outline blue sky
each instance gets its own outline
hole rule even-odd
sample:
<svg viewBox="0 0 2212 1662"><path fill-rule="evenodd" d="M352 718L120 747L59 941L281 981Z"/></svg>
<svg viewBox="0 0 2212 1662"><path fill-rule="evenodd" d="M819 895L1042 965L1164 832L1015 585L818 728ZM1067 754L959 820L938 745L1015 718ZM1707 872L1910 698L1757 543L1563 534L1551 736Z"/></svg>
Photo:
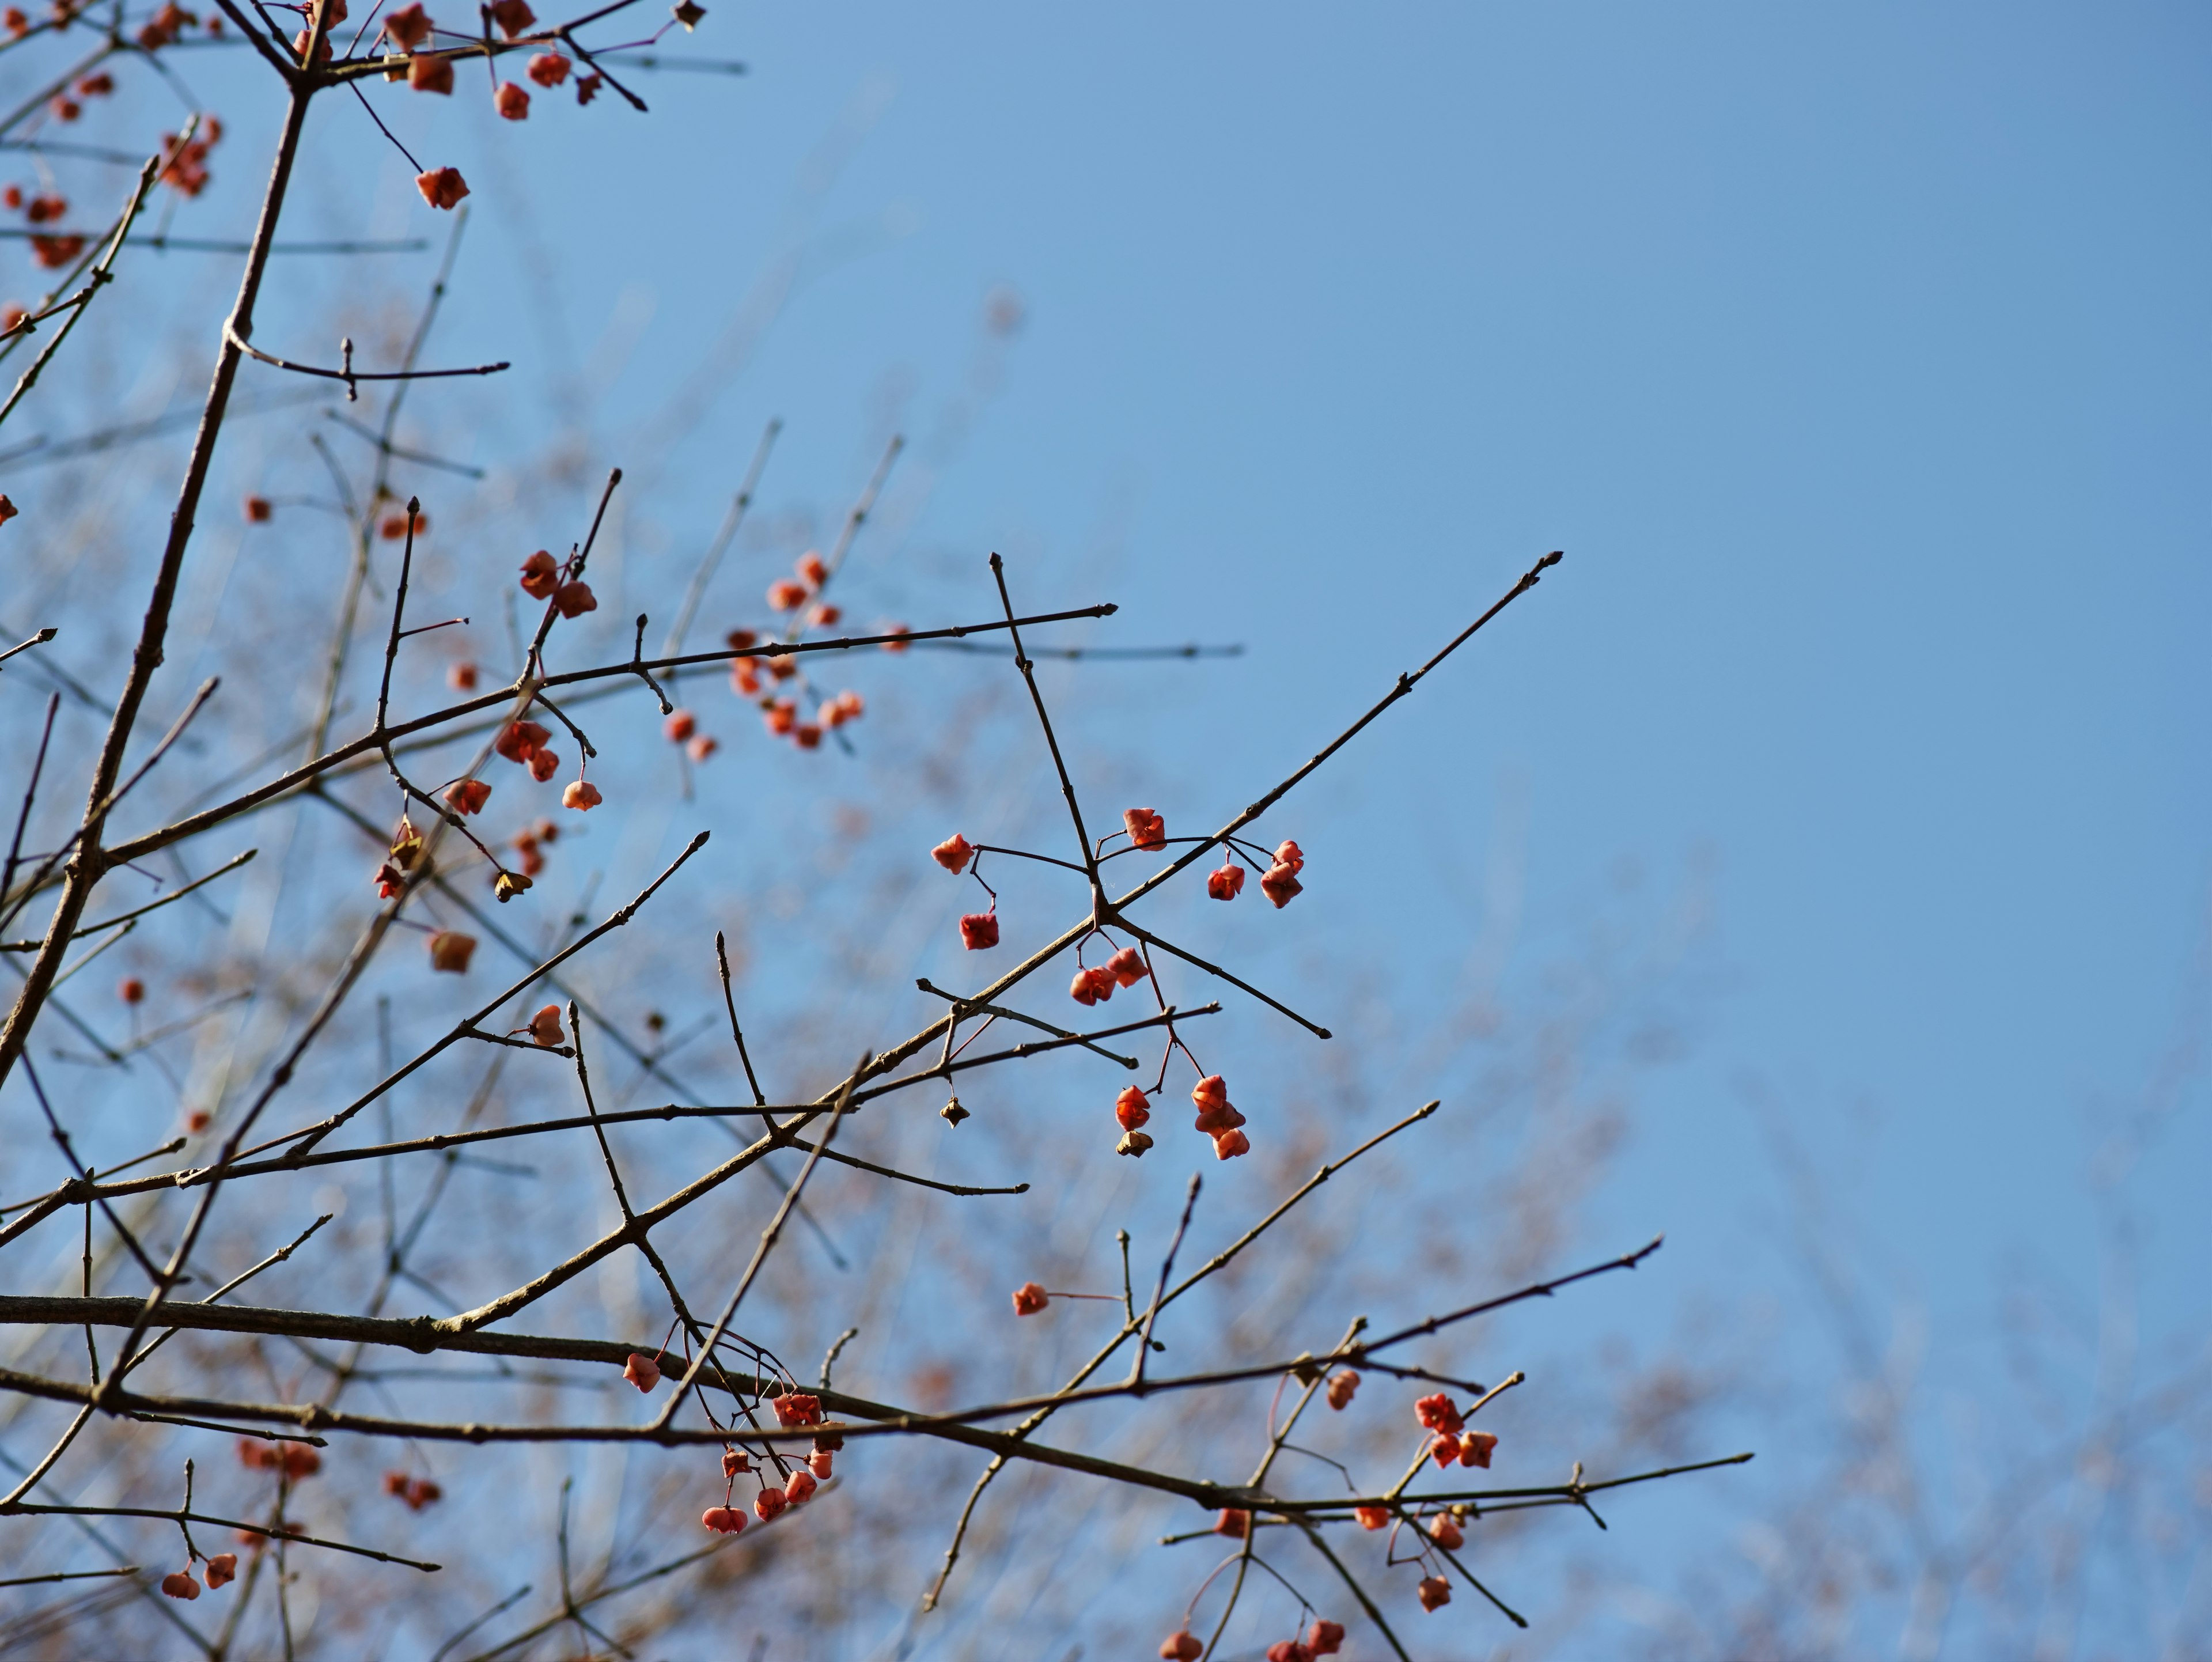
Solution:
<svg viewBox="0 0 2212 1662"><path fill-rule="evenodd" d="M1757 1076L1867 1173L1867 1220L1938 1308L1980 1309L2002 1257L2030 1247L2062 1263L2089 1249L2086 1111L2138 1091L2178 1032L2207 920L2208 314L2207 18L2187 7L1577 8L959 10L721 9L690 46L746 59L744 81L659 77L648 166L623 161L618 190L532 176L538 232L578 251L562 295L583 348L625 307L635 344L609 388L605 432L644 411L802 224L811 275L696 432L661 462L665 522L705 521L770 411L791 423L778 465L814 482L825 517L872 459L889 399L921 435L966 383L981 296L1002 283L1023 295L1028 322L912 533L916 546L1017 554L1051 587L1122 600L1121 638L1244 640L1249 657L1202 674L1203 711L1158 741L1185 768L1224 741L1271 775L1553 545L1569 560L1477 653L1378 734L1340 780L1316 835L1363 865L1358 918L1392 933L1412 966L1454 965L1480 922L1481 891L1385 881L1397 862L1480 871L1506 778L1527 793L1525 929L1540 941L1593 916L1624 857L1663 874L1705 859L1729 977L1613 1196L1626 1227L1670 1227L1686 1282L1728 1273L1770 1182L1737 1083ZM2211 1151L2196 1114L2148 1178L2155 1312L2202 1316L2178 1267L2212 1244L2183 1186ZM593 167L580 113L464 141L459 111L436 113L453 142L553 143ZM813 196L791 183L836 131L842 167ZM483 285L455 313L496 335ZM515 210L484 189L483 228Z"/></svg>
<svg viewBox="0 0 2212 1662"><path fill-rule="evenodd" d="M871 534L860 575L921 607L996 547L1037 594L1123 603L1115 639L1244 641L1252 651L1133 704L1167 775L1201 774L1223 754L1272 779L1553 546L1568 562L1473 653L1372 737L1308 811L1314 844L1362 874L1325 916L1385 941L1413 979L1454 971L1480 928L1494 829L1525 812L1523 965L1604 916L1624 861L1663 886L1705 872L1726 985L1704 1005L1692 1058L1656 1087L1607 1205L1621 1233L1668 1228L1677 1288L1777 1286L1774 1172L1745 1104L1753 1081L1835 1171L1897 1284L1954 1323L1986 1315L1999 1266L2024 1252L2091 1285L2090 1112L2138 1094L2186 1022L2208 916L2208 440L2212 440L2212 109L2203 98L2212 20L2185 6L1577 7L1522 8L751 8L719 7L681 51L743 58L745 77L655 76L651 120L545 98L523 127L469 100L403 102L398 130L425 158L464 164L477 215L443 343L592 395L591 454L630 466L640 487L624 558L680 573L773 413L788 423L769 482L830 523L894 424L914 434L905 523ZM2185 1265L2212 1247L2188 1184L2212 1153L2196 1111L2140 1178L2150 1330L2202 1322ZM425 218L399 167L354 171L331 219L419 231ZM1000 284L1020 293L1026 324L978 384L978 314ZM672 380L700 374L700 420L671 445L653 423ZM542 426L507 407L504 441L540 443Z"/></svg>

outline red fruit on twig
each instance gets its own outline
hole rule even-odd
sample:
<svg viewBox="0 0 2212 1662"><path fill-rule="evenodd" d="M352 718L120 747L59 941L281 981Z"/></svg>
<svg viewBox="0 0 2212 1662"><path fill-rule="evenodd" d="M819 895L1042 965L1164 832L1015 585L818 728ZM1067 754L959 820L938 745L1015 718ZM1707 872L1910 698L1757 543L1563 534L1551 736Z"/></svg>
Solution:
<svg viewBox="0 0 2212 1662"><path fill-rule="evenodd" d="M217 1590L236 1578L236 1554L226 1552L210 1555L205 1562L206 1585L210 1590Z"/></svg>
<svg viewBox="0 0 2212 1662"><path fill-rule="evenodd" d="M1316 1656L1333 1654L1340 1650L1345 1632L1342 1624L1331 1621L1317 1619L1310 1629L1307 1638L1307 1644Z"/></svg>
<svg viewBox="0 0 2212 1662"><path fill-rule="evenodd" d="M983 950L996 947L1000 943L999 921L994 912L963 915L960 919L959 928L964 947L969 950Z"/></svg>
<svg viewBox="0 0 2212 1662"><path fill-rule="evenodd" d="M1145 850L1157 849L1165 846L1164 822L1162 816L1149 807L1134 807L1124 811L1123 818L1133 847Z"/></svg>
<svg viewBox="0 0 2212 1662"><path fill-rule="evenodd" d="M1163 1641L1158 1654L1167 1662L1195 1662L1203 1654L1205 1647L1202 1642L1187 1630L1178 1630Z"/></svg>
<svg viewBox="0 0 2212 1662"><path fill-rule="evenodd" d="M529 759L550 738L550 730L533 721L524 721L510 723L494 744L495 752L507 759L526 765Z"/></svg>
<svg viewBox="0 0 2212 1662"><path fill-rule="evenodd" d="M1148 1123L1151 1115L1146 1093L1140 1087L1127 1087L1120 1093L1115 1101L1115 1111L1117 1120L1125 1130L1134 1131Z"/></svg>
<svg viewBox="0 0 2212 1662"><path fill-rule="evenodd" d="M769 1399L769 1403L781 1426L789 1427L815 1425L822 1422L823 1415L819 1397L811 1394L793 1391Z"/></svg>
<svg viewBox="0 0 2212 1662"><path fill-rule="evenodd" d="M963 835L957 833L931 849L932 858L948 872L957 874L965 870L974 851Z"/></svg>
<svg viewBox="0 0 2212 1662"><path fill-rule="evenodd" d="M530 556L521 566L520 585L525 592L535 599L550 599L558 587L558 566L548 551L540 550Z"/></svg>
<svg viewBox="0 0 2212 1662"><path fill-rule="evenodd" d="M702 1515L702 1525L709 1531L722 1534L736 1534L744 1527L745 1519L742 1513L728 1507L716 1507L707 1509Z"/></svg>
<svg viewBox="0 0 2212 1662"><path fill-rule="evenodd" d="M1015 1290L1012 1296L1014 1311L1018 1317L1026 1317L1043 1311L1048 1304L1048 1294L1040 1283L1032 1281L1025 1282Z"/></svg>
<svg viewBox="0 0 2212 1662"><path fill-rule="evenodd" d="M482 811L492 792L491 785L481 780L464 779L449 787L442 795L449 807L462 815L471 815Z"/></svg>
<svg viewBox="0 0 2212 1662"><path fill-rule="evenodd" d="M1251 1529L1251 1514L1249 1510L1229 1508L1221 1510L1212 1528L1212 1532L1239 1539L1246 1538Z"/></svg>
<svg viewBox="0 0 2212 1662"><path fill-rule="evenodd" d="M787 1482L785 1491L787 1501L793 1506L802 1504L812 1497L817 1487L817 1481L811 1469L803 1468L793 1470Z"/></svg>
<svg viewBox="0 0 2212 1662"><path fill-rule="evenodd" d="M661 1371L655 1358L641 1353L631 1353L627 1359L623 1372L624 1378L641 1392L649 1392L656 1387L662 1377Z"/></svg>
<svg viewBox="0 0 2212 1662"><path fill-rule="evenodd" d="M419 0L387 15L382 28L383 34L401 52L410 52L429 36L433 25Z"/></svg>
<svg viewBox="0 0 2212 1662"><path fill-rule="evenodd" d="M1450 1590L1449 1583L1441 1576L1425 1577L1419 1585L1418 1596L1425 1611L1432 1612L1450 1602Z"/></svg>
<svg viewBox="0 0 2212 1662"><path fill-rule="evenodd" d="M471 192L459 170L450 167L423 172L416 180L418 189L429 204L435 209L451 210ZM447 76L450 82L450 67Z"/></svg>
<svg viewBox="0 0 2212 1662"><path fill-rule="evenodd" d="M186 1571L171 1573L164 1577L160 1585L161 1592L172 1598L188 1601L198 1598L201 1592L200 1584Z"/></svg>
<svg viewBox="0 0 2212 1662"><path fill-rule="evenodd" d="M1463 1427L1462 1416L1446 1393L1438 1392L1418 1399L1414 1406L1417 1420L1424 1428L1455 1437Z"/></svg>

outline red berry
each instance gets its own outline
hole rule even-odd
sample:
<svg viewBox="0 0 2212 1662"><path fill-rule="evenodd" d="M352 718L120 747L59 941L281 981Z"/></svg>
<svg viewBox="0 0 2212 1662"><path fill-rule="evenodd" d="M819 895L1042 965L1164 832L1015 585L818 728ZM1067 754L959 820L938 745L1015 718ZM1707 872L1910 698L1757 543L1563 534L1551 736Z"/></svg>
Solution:
<svg viewBox="0 0 2212 1662"><path fill-rule="evenodd" d="M720 1534L736 1534L744 1528L745 1520L742 1513L728 1507L716 1507L707 1509L702 1514L702 1522L706 1529Z"/></svg>
<svg viewBox="0 0 2212 1662"><path fill-rule="evenodd" d="M999 921L994 912L963 915L960 920L959 928L963 944L969 951L993 948L999 944Z"/></svg>
<svg viewBox="0 0 2212 1662"><path fill-rule="evenodd" d="M236 1578L236 1554L226 1552L210 1555L206 1561L205 1574L207 1586L211 1590L218 1589Z"/></svg>
<svg viewBox="0 0 2212 1662"><path fill-rule="evenodd" d="M812 1496L817 1487L817 1481L811 1469L802 1468L793 1471L787 1482L785 1493L787 1502L793 1505L803 1504Z"/></svg>
<svg viewBox="0 0 2212 1662"><path fill-rule="evenodd" d="M533 721L524 721L509 724L495 744L495 752L506 759L526 764L530 758L550 737L550 730Z"/></svg>
<svg viewBox="0 0 2212 1662"><path fill-rule="evenodd" d="M1352 1370L1344 1369L1329 1377L1326 1388L1327 1402L1332 1409L1341 1410L1351 1403L1360 1381L1360 1376Z"/></svg>
<svg viewBox="0 0 2212 1662"><path fill-rule="evenodd" d="M1390 1521L1390 1513L1387 1507L1362 1506L1354 1508L1354 1514L1363 1529L1369 1531L1379 1531L1388 1527Z"/></svg>
<svg viewBox="0 0 2212 1662"><path fill-rule="evenodd" d="M957 874L965 870L974 851L963 835L957 833L931 849L932 857L945 869Z"/></svg>
<svg viewBox="0 0 2212 1662"><path fill-rule="evenodd" d="M1450 1602L1450 1589L1448 1582L1439 1576L1431 1576L1424 1579L1419 1585L1418 1595L1424 1611L1431 1612Z"/></svg>
<svg viewBox="0 0 2212 1662"><path fill-rule="evenodd" d="M1123 818L1133 847L1141 849L1156 849L1165 846L1164 824L1163 817L1147 807L1125 810Z"/></svg>
<svg viewBox="0 0 2212 1662"><path fill-rule="evenodd" d="M1212 1532L1240 1539L1244 1538L1249 1534L1251 1527L1251 1513L1243 1509L1230 1508L1220 1511Z"/></svg>
<svg viewBox="0 0 2212 1662"><path fill-rule="evenodd" d="M1032 1281L1025 1282L1012 1294L1012 1303L1017 1317L1024 1317L1040 1312L1046 1308L1048 1302L1048 1294L1040 1283Z"/></svg>
<svg viewBox="0 0 2212 1662"><path fill-rule="evenodd" d="M1110 958L1106 967L1117 983L1123 988L1130 987L1145 979L1149 972L1142 954L1133 947L1122 948Z"/></svg>
<svg viewBox="0 0 2212 1662"><path fill-rule="evenodd" d="M1488 1469L1492 1463L1492 1454L1498 1442L1496 1435L1485 1432L1474 1431L1467 1433L1459 1440L1459 1453L1462 1462L1468 1466Z"/></svg>
<svg viewBox="0 0 2212 1662"><path fill-rule="evenodd" d="M533 599L550 599L558 587L558 567L550 552L541 550L530 556L522 565L520 587Z"/></svg>
<svg viewBox="0 0 2212 1662"><path fill-rule="evenodd" d="M624 1378L641 1392L648 1392L656 1387L661 1378L661 1371L655 1358L640 1353L631 1353L627 1360L623 1372Z"/></svg>
<svg viewBox="0 0 2212 1662"><path fill-rule="evenodd" d="M1440 1546L1449 1550L1456 1549L1463 1544L1464 1534L1455 1519L1449 1513L1439 1513L1431 1519L1427 1532Z"/></svg>
<svg viewBox="0 0 2212 1662"><path fill-rule="evenodd" d="M1261 890L1279 910L1304 889L1292 867L1279 862L1269 868L1261 880Z"/></svg>
<svg viewBox="0 0 2212 1662"><path fill-rule="evenodd" d="M1317 1619L1308 1632L1307 1644L1316 1656L1333 1654L1340 1650L1345 1631L1343 1625L1331 1621Z"/></svg>
<svg viewBox="0 0 2212 1662"><path fill-rule="evenodd" d="M1462 1416L1446 1393L1439 1392L1416 1400L1415 1409L1417 1420L1425 1428L1456 1437L1463 1424Z"/></svg>
<svg viewBox="0 0 2212 1662"><path fill-rule="evenodd" d="M171 1573L164 1577L160 1585L161 1592L172 1598L185 1600L197 1599L201 1594L200 1584L186 1571Z"/></svg>
<svg viewBox="0 0 2212 1662"><path fill-rule="evenodd" d="M1115 1106L1115 1117L1125 1130L1134 1131L1147 1123L1151 1116L1146 1093L1139 1087L1130 1087L1124 1088L1117 1097Z"/></svg>
<svg viewBox="0 0 2212 1662"><path fill-rule="evenodd" d="M1163 1641L1158 1654L1167 1662L1198 1662L1205 1649L1204 1644L1188 1630L1179 1630Z"/></svg>
<svg viewBox="0 0 2212 1662"><path fill-rule="evenodd" d="M822 1423L823 1417L820 1399L815 1395L793 1391L770 1399L770 1405L776 1415L780 1424L786 1427L805 1426Z"/></svg>
<svg viewBox="0 0 2212 1662"><path fill-rule="evenodd" d="M771 1521L789 1504L784 1491L774 1488L762 1490L756 1499L754 1505L755 1513L763 1523Z"/></svg>

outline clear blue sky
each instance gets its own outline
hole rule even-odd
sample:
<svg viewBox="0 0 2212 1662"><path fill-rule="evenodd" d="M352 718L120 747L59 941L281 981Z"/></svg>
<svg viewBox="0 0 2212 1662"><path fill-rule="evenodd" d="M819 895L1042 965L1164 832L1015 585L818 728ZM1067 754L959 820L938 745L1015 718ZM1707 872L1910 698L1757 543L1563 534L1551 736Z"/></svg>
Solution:
<svg viewBox="0 0 2212 1662"><path fill-rule="evenodd" d="M523 128L495 123L480 100L404 110L402 136L469 172L478 218L445 340L462 356L513 356L553 397L573 364L600 393L594 440L647 484L634 557L678 571L718 514L767 415L790 423L774 478L833 514L897 418L935 485L913 525L863 549L894 593L900 551L1006 550L1041 599L1123 601L1119 639L1247 641L1242 663L1188 672L1200 702L1158 732L1164 771L1203 775L1218 746L1270 779L1553 546L1568 562L1307 806L1334 875L1315 917L1400 943L1409 971L1454 972L1478 930L1501 792L1524 792L1527 962L1601 916L1624 859L1664 883L1706 869L1726 983L1704 1004L1692 1058L1662 1081L1604 1209L1624 1244L1668 1229L1668 1287L1735 1296L1788 1283L1771 1250L1775 1184L1741 1088L1763 1081L1821 1157L1854 1172L1859 1226L1942 1321L1986 1313L1999 1263L2023 1251L2092 1285L2091 1113L2137 1099L2187 1022L2212 890L2212 14L2197 6L717 6L685 50L744 58L746 78L653 77L652 122L547 99ZM2202 1330L2212 1144L2199 1083L2138 1184L2149 1333ZM360 167L330 222L422 228L398 165ZM1028 307L988 397L967 394L983 295L1007 283ZM798 250L792 292L754 351L717 356L713 344L775 261ZM662 454L627 454L674 379L706 368L702 424ZM511 409L488 447L544 436Z"/></svg>
<svg viewBox="0 0 2212 1662"><path fill-rule="evenodd" d="M1246 640L1253 655L1204 679L1207 722L1271 770L1413 661L1547 547L1569 561L1451 680L1395 717L1346 776L1325 840L1366 861L1357 916L1448 967L1481 921L1479 878L1446 900L1388 880L1395 861L1484 861L1502 778L1527 781L1527 930L1540 941L1597 913L1621 857L1664 874L1705 850L1731 985L1651 1118L1615 1199L1625 1227L1668 1227L1685 1281L1730 1273L1770 1180L1735 1082L1754 1075L1869 1169L1871 1221L1940 1308L1979 1309L2005 1251L2087 1254L2086 1111L2138 1092L2173 1038L2207 924L2212 409L2212 15L2184 6L1580 7L959 9L718 7L690 49L743 57L746 80L659 76L646 165L606 106L502 131L473 107L436 113L454 155L555 146L574 183L532 169L536 234L575 254L559 295L580 355L635 339L609 393L608 441L700 354L777 252L811 235L802 284L700 431L662 461L659 517L684 546L710 520L768 412L792 423L778 465L808 481L826 514L863 472L898 384L918 437L966 382L981 296L1010 283L1029 320L913 535L931 547L1004 548L1124 602L1123 638ZM2152 1176L2154 1312L2203 1317L2181 1267L2212 1248L2187 1183L2212 1157L2198 1111ZM482 271L456 307L468 338L527 356L532 327ZM484 260L514 205L483 162ZM842 167L818 192L793 183L837 131Z"/></svg>

